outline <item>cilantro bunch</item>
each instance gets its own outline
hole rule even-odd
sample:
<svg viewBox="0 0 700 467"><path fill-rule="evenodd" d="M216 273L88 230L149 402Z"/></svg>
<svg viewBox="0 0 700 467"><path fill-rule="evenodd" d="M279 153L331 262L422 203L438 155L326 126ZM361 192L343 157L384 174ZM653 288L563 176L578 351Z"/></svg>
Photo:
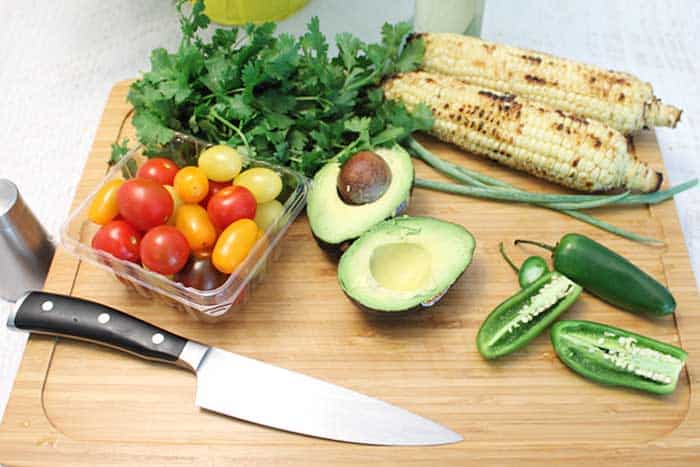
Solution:
<svg viewBox="0 0 700 467"><path fill-rule="evenodd" d="M187 12L182 1L177 3L183 40L173 54L160 47L151 53L151 69L131 86L127 99L134 107L133 121L139 141L153 151L169 142L177 130L215 143L224 143L238 148L250 157L287 165L311 175L332 158L344 159L356 151L395 144L416 130L428 130L432 125L432 114L426 106L409 113L402 104L386 101L378 85L385 76L416 69L422 58L425 46L420 39L405 42L412 28L406 23L383 25L381 43L367 44L348 33L339 34L335 39L339 53L334 57L328 57L328 42L320 31L318 18L312 18L306 33L297 39L287 34L275 35L275 24L250 25L240 28L218 28L207 41L198 33L210 24L200 0ZM192 159L179 163L195 163Z"/></svg>

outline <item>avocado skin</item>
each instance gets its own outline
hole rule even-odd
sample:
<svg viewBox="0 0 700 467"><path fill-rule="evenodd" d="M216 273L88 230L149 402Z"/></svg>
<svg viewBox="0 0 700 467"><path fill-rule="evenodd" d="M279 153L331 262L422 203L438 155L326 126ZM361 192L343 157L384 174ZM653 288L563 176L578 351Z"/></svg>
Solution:
<svg viewBox="0 0 700 467"><path fill-rule="evenodd" d="M312 232L313 237L322 251L331 259L337 262L343 254L358 237L352 239L346 240L338 244L330 243L326 242L319 238Z"/></svg>
<svg viewBox="0 0 700 467"><path fill-rule="evenodd" d="M445 288L438 299L429 304L421 304L402 310L386 311L369 307L357 301L350 296L343 290L345 295L357 308L371 316L385 319L402 318L419 315L434 311L433 307L439 303L447 294L447 293L455 283L459 281L466 271L466 268L450 285Z"/></svg>
<svg viewBox="0 0 700 467"><path fill-rule="evenodd" d="M313 237L323 252L331 259L337 262L345 251L347 250L358 237L345 240L340 243L332 243L326 242L315 235L312 229L310 229ZM392 216L386 217L389 219L403 215L407 210L410 203L410 198L413 194L414 186L413 180L416 180L413 176L409 195L398 207Z"/></svg>

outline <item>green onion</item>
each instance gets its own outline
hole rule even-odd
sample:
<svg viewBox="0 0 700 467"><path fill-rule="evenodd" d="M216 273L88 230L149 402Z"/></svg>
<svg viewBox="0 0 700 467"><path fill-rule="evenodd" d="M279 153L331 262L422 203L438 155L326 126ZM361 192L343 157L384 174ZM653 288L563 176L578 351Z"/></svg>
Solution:
<svg viewBox="0 0 700 467"><path fill-rule="evenodd" d="M534 204L542 204L557 203L562 205L561 209L574 209L591 207L595 207L609 204L629 194L625 193L614 196L594 195L578 201L578 198L571 198L579 195L557 195L532 193L519 190L488 187L473 186L421 179L416 179L416 186L441 191L457 194L489 199ZM466 177L462 181L466 182Z"/></svg>
<svg viewBox="0 0 700 467"><path fill-rule="evenodd" d="M611 195L565 195L527 192L508 183L438 158L410 136L406 141L413 154L438 171L461 183L459 184L421 179L415 179L415 186L450 193L487 199L525 203L557 211L624 238L643 243L663 243L662 241L630 232L590 215L578 210L613 205L657 204L669 199L679 193L694 187L699 183L697 179L686 182L670 189L653 193L632 195L628 192Z"/></svg>

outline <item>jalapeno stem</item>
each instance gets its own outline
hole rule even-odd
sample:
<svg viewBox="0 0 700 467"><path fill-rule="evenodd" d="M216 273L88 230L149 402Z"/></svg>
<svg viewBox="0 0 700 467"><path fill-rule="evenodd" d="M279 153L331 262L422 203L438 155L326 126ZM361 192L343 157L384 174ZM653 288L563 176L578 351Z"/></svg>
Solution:
<svg viewBox="0 0 700 467"><path fill-rule="evenodd" d="M516 273L519 273L519 269L512 261L508 256L505 251L503 242L501 241L499 244L499 250L503 258L510 266Z"/></svg>
<svg viewBox="0 0 700 467"><path fill-rule="evenodd" d="M547 244L535 241L519 239L516 239L514 242L515 245L521 244L528 244L537 246L552 252L555 250L555 247Z"/></svg>

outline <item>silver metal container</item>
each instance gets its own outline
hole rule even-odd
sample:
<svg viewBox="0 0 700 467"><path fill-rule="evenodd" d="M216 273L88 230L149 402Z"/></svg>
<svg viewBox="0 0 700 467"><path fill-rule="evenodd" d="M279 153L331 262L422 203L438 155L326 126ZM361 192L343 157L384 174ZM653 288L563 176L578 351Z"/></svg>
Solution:
<svg viewBox="0 0 700 467"><path fill-rule="evenodd" d="M0 179L0 297L10 301L15 301L29 289L37 290L42 288L54 254L55 248L45 230L22 199L15 184L5 179Z"/></svg>

